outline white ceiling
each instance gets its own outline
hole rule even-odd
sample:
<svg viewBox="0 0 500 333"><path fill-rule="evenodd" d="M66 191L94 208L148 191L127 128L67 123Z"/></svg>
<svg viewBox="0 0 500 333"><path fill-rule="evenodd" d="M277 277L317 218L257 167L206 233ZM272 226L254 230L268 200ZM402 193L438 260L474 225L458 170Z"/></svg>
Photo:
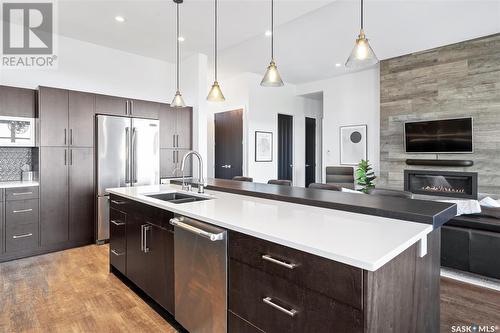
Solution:
<svg viewBox="0 0 500 333"><path fill-rule="evenodd" d="M389 1L365 0L365 30L377 55L384 59L493 33L500 32L500 0L393 0ZM276 42L276 60L285 82L299 83L322 79L345 73L344 67L335 67L335 63L344 63L353 46L359 27L359 0L275 0ZM58 7L59 31L62 35L134 53L173 62L175 58L175 6L171 0L153 1L83 1L61 0ZM222 77L245 71L262 73L270 60L269 37L264 37L264 32L269 29L269 0L219 0L219 40L220 56L219 65ZM207 53L212 64L213 42L213 0L186 0L181 9L181 34L187 39L181 44L184 57L196 52ZM126 22L121 24L113 20L117 14L126 17Z"/></svg>

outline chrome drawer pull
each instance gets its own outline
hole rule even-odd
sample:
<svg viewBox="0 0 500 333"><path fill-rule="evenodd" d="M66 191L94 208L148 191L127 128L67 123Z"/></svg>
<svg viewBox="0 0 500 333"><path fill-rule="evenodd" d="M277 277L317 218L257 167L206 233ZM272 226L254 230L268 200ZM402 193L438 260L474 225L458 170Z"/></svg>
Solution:
<svg viewBox="0 0 500 333"><path fill-rule="evenodd" d="M34 210L30 208L31 209L16 210L13 211L13 213L19 213L30 212Z"/></svg>
<svg viewBox="0 0 500 333"><path fill-rule="evenodd" d="M30 237L34 235L31 233L26 233L28 234L16 235L12 236L13 239L16 239Z"/></svg>
<svg viewBox="0 0 500 333"><path fill-rule="evenodd" d="M114 254L116 256L121 256L125 254L124 252L120 253L113 249L112 248L111 253Z"/></svg>
<svg viewBox="0 0 500 333"><path fill-rule="evenodd" d="M112 223L117 226L120 226L125 225L125 222L119 222L115 220L111 220L111 224Z"/></svg>
<svg viewBox="0 0 500 333"><path fill-rule="evenodd" d="M111 200L112 203L118 205L122 205L127 203L125 201L121 201Z"/></svg>
<svg viewBox="0 0 500 333"><path fill-rule="evenodd" d="M298 312L297 310L293 309L289 310L273 302L271 297L265 297L264 299L263 297L263 302L280 311L290 316L290 317L294 317Z"/></svg>
<svg viewBox="0 0 500 333"><path fill-rule="evenodd" d="M278 260L266 254L267 255L262 255L262 259L279 265L285 267L289 269L293 269L297 267L299 265L292 263L288 263L284 261Z"/></svg>
<svg viewBox="0 0 500 333"><path fill-rule="evenodd" d="M12 193L13 196L26 195L30 195L34 193L32 192L22 192L20 193Z"/></svg>

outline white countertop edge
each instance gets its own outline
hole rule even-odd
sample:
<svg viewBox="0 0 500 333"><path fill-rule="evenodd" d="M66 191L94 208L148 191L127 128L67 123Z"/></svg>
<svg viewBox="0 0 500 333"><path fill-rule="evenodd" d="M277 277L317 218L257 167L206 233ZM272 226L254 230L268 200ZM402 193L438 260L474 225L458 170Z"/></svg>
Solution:
<svg viewBox="0 0 500 333"><path fill-rule="evenodd" d="M13 188L26 187L39 186L39 182L37 181L7 181L3 182L0 182L0 188Z"/></svg>
<svg viewBox="0 0 500 333"><path fill-rule="evenodd" d="M328 259L369 271L376 271L416 243L433 231L432 225L428 225L424 230L397 246L375 262L362 261L349 257L296 243L288 240L275 237L262 233L232 225L196 214L190 212L186 209L179 209L180 206L148 197L144 194L130 195L121 191L126 188L117 188L115 189L106 189L107 192L168 211L215 225L224 228L275 243L298 250ZM180 191L176 189L172 189L159 192L147 192L149 194L175 192ZM191 193L192 195L205 196L211 196L206 194Z"/></svg>

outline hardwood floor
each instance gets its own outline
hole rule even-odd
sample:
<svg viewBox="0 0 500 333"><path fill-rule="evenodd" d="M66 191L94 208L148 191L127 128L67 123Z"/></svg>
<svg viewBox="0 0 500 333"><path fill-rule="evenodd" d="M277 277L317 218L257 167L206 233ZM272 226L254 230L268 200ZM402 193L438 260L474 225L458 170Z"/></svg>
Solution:
<svg viewBox="0 0 500 333"><path fill-rule="evenodd" d="M63 333L74 332L177 332L169 324L117 278L108 272L108 246L98 246L92 245L74 249L0 264L0 332L59 332Z"/></svg>
<svg viewBox="0 0 500 333"><path fill-rule="evenodd" d="M441 278L441 333L452 332L452 325L480 325L493 326L495 330L488 330L483 332L500 332L500 292L460 282L447 278Z"/></svg>
<svg viewBox="0 0 500 333"><path fill-rule="evenodd" d="M0 332L63 332L88 332L177 332L168 323L116 277L108 272L108 246L98 246L93 245L84 247L5 263L0 264ZM441 284L441 333L451 332L451 325L469 325L474 324L500 326L500 292L458 282L442 277Z"/></svg>

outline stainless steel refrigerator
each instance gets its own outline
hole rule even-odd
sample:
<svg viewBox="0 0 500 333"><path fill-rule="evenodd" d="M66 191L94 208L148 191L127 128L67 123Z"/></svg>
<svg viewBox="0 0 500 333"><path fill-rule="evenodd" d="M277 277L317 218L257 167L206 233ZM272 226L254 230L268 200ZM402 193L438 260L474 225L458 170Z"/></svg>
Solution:
<svg viewBox="0 0 500 333"><path fill-rule="evenodd" d="M99 115L97 115L97 183L97 205L98 209L97 216L97 241L101 242L109 239L109 195L105 189L110 188L159 184L159 121L149 119Z"/></svg>

